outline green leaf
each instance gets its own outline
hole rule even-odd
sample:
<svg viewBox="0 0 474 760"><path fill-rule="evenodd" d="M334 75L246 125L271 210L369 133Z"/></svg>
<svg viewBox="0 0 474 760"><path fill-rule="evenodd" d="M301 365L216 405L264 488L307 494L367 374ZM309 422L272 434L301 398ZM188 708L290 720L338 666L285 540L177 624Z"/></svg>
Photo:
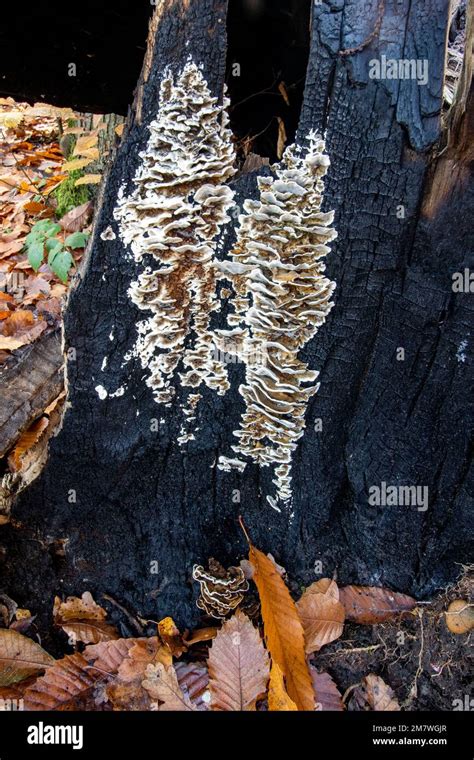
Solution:
<svg viewBox="0 0 474 760"><path fill-rule="evenodd" d="M48 229L55 224L50 219L46 219L35 223L32 228L31 233L35 232L43 234L45 234Z"/></svg>
<svg viewBox="0 0 474 760"><path fill-rule="evenodd" d="M54 259L50 262L50 266L52 270L58 277L63 283L67 283L68 273L73 263L73 258L69 251L62 250L54 255Z"/></svg>
<svg viewBox="0 0 474 760"><path fill-rule="evenodd" d="M47 228L46 232L46 236L49 237L55 236L62 229L60 225L56 223L53 223L51 227Z"/></svg>
<svg viewBox="0 0 474 760"><path fill-rule="evenodd" d="M59 250L64 247L63 246L62 242L56 238L48 238L45 243L47 251L51 253L55 250Z"/></svg>
<svg viewBox="0 0 474 760"><path fill-rule="evenodd" d="M28 247L32 244L42 242L43 238L44 240L44 236L41 232L32 231L27 235L25 239L26 245Z"/></svg>
<svg viewBox="0 0 474 760"><path fill-rule="evenodd" d="M65 240L65 245L69 247L74 249L81 248L85 247L87 240L87 234L83 232L74 232L68 236Z"/></svg>
<svg viewBox="0 0 474 760"><path fill-rule="evenodd" d="M34 270L37 271L43 262L44 252L44 246L42 241L37 241L28 246L27 253L28 260Z"/></svg>
<svg viewBox="0 0 474 760"><path fill-rule="evenodd" d="M51 268L52 268L54 260L59 253L63 253L65 250L59 240L55 240L56 244L52 250L50 250L48 258L48 263Z"/></svg>

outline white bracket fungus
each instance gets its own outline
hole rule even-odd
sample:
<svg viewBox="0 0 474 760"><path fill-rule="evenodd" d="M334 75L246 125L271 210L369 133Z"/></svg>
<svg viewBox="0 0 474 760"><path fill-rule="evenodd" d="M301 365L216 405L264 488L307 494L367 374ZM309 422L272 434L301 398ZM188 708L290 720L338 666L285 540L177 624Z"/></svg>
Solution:
<svg viewBox="0 0 474 760"><path fill-rule="evenodd" d="M304 431L307 402L318 389L317 373L297 357L300 350L312 339L330 311L335 283L324 276L324 259L336 234L332 227L334 212L322 213L323 179L329 163L323 140L310 132L307 147L292 146L286 149L281 162L271 167L274 176L258 176L259 200L246 200L240 216L236 242L226 262L216 258L220 229L229 219L228 213L233 205L233 193L225 183L233 176L234 151L226 113L227 99L221 105L211 94L200 69L190 60L176 81L167 73L161 85L159 113L150 126L150 137L134 179L134 188L128 196L121 192L114 215L118 221L120 237L144 269L128 291L133 302L149 316L137 325L138 339L131 354L139 357L157 402L170 404L174 393L173 380L193 390L183 408L184 423L179 436L180 446L195 437L187 429L201 396L198 390L202 384L222 395L230 388L225 360L221 356L233 350L245 367L245 383L238 388L246 404L233 448L237 454L262 466L274 466L277 499L266 497L275 509L279 500L288 504L291 498L291 457ZM219 279L231 285L222 289L232 308L227 319L227 329L210 330L211 313L221 307L218 292ZM243 471L245 459L219 458L218 469Z"/></svg>
<svg viewBox="0 0 474 760"><path fill-rule="evenodd" d="M245 200L231 262L221 268L231 280L236 291L230 323L241 327L246 351L242 354L246 367L246 381L239 389L247 406L236 434L240 442L233 449L263 466L274 465L277 496L285 502L291 498L291 459L299 438L304 434L307 401L318 390L317 373L298 358L298 352L314 336L333 305L331 298L336 284L324 276L324 258L329 251L328 244L337 234L332 225L334 213L320 211L324 188L322 179L329 164L323 140L310 132L306 152L297 146L287 148L280 163L272 167L275 176L258 177L260 200ZM273 507L275 499L267 496ZM259 355L265 361L254 361Z"/></svg>
<svg viewBox="0 0 474 760"><path fill-rule="evenodd" d="M167 73L161 85L158 117L150 124L150 138L144 151L140 153L141 162L134 179L134 190L127 196L120 194L114 216L119 222L120 235L124 243L130 246L135 260L145 266L137 281L131 284L129 294L133 302L150 316L138 325L139 335L134 352L149 372L148 382L158 402L170 403L175 392L171 382L179 366L181 385L197 389L202 383L222 394L229 388L225 364L214 359L212 337L209 328L211 312L219 308L220 303L216 295L216 275L214 257L219 229L229 218L226 213L233 202L233 193L225 183L234 173L234 154L231 131L227 127L226 98L222 104L213 97L199 68L190 60L176 81Z"/></svg>

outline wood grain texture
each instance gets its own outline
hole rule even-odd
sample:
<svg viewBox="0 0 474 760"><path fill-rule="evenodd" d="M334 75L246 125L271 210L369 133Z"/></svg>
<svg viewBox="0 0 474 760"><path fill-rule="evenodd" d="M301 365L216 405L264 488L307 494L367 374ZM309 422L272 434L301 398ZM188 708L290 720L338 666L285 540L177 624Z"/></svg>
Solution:
<svg viewBox="0 0 474 760"><path fill-rule="evenodd" d="M56 331L45 336L23 350L16 353L13 361L0 370L0 382L2 390L0 398L0 458L10 449L20 435L44 410L51 401L61 392L63 385L63 366L64 360L61 349L60 333Z"/></svg>

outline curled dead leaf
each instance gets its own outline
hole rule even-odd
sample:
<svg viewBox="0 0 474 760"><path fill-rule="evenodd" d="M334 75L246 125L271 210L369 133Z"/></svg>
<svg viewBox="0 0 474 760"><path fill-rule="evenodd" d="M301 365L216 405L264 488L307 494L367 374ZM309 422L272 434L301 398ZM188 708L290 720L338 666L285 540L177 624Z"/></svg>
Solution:
<svg viewBox="0 0 474 760"><path fill-rule="evenodd" d="M169 649L171 653L174 657L180 657L182 653L186 651L187 647L176 625L171 617L167 617L158 622L158 632L160 637L163 642Z"/></svg>

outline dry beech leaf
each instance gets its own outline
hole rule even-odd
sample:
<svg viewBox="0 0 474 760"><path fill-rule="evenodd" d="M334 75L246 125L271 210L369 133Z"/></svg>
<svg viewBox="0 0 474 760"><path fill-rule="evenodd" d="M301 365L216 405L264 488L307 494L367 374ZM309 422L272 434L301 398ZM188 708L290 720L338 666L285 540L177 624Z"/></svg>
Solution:
<svg viewBox="0 0 474 760"><path fill-rule="evenodd" d="M399 711L400 707L397 699L391 687L386 684L381 677L373 674L369 674L364 678L362 682L354 691L349 704L349 710L356 711Z"/></svg>
<svg viewBox="0 0 474 760"><path fill-rule="evenodd" d="M118 633L115 627L105 622L107 614L94 600L90 592L84 592L81 598L69 596L66 602L61 602L59 598L55 596L53 614L54 622L63 629L73 643L81 642L87 644L94 644L113 639L118 639Z"/></svg>
<svg viewBox="0 0 474 760"><path fill-rule="evenodd" d="M179 662L174 664L175 669L179 685L185 696L187 695L194 706L200 711L209 710L210 699L209 682L209 676L207 668L203 663L197 662Z"/></svg>
<svg viewBox="0 0 474 760"><path fill-rule="evenodd" d="M98 136L93 134L87 134L78 138L75 145L73 153L74 156L82 155L86 151L92 148L97 145L98 140Z"/></svg>
<svg viewBox="0 0 474 760"><path fill-rule="evenodd" d="M65 162L62 166L62 170L69 172L84 168L86 166L92 163L93 159L89 158L78 158L80 159L75 159Z"/></svg>
<svg viewBox="0 0 474 760"><path fill-rule="evenodd" d="M0 335L0 350L9 350L13 351L36 340L42 332L46 329L47 325L46 321L42 321L37 323L29 330L20 334L20 335L13 337Z"/></svg>
<svg viewBox="0 0 474 760"><path fill-rule="evenodd" d="M0 629L0 686L8 686L52 666L55 661L39 644L13 630L7 629Z"/></svg>
<svg viewBox="0 0 474 760"><path fill-rule="evenodd" d="M7 336L16 336L17 333L30 328L34 323L34 316L32 311L24 309L18 309L14 312L13 312L3 326L3 334Z"/></svg>
<svg viewBox="0 0 474 760"><path fill-rule="evenodd" d="M341 695L332 677L327 672L318 673L315 667L311 665L310 670L316 697L316 711L343 711L345 708Z"/></svg>
<svg viewBox="0 0 474 760"><path fill-rule="evenodd" d="M59 223L64 230L70 233L82 230L86 226L93 211L93 202L88 201L72 209L62 217Z"/></svg>
<svg viewBox="0 0 474 760"><path fill-rule="evenodd" d="M350 585L339 589L341 602L346 610L346 620L362 624L373 624L383 622L392 618L401 613L405 613L414 609L417 604L416 600L409 596L379 587L370 587Z"/></svg>
<svg viewBox="0 0 474 760"><path fill-rule="evenodd" d="M258 631L247 616L238 610L233 617L224 623L213 642L209 652L208 662L212 710L225 711L254 711L257 698L265 693L269 675L269 659Z"/></svg>
<svg viewBox="0 0 474 760"><path fill-rule="evenodd" d="M115 127L115 132L118 136L122 136L124 129L124 123L120 124Z"/></svg>
<svg viewBox="0 0 474 760"><path fill-rule="evenodd" d="M158 629L159 635L164 644L168 647L171 653L175 657L180 657L182 653L186 651L187 647L183 640L181 635L176 625L171 617L167 617L158 622Z"/></svg>
<svg viewBox="0 0 474 760"><path fill-rule="evenodd" d="M119 635L115 627L106 623L94 621L80 620L61 623L61 627L69 638L71 645L80 642L87 644L97 644L101 642L118 639Z"/></svg>
<svg viewBox="0 0 474 760"><path fill-rule="evenodd" d="M102 176L101 174L87 174L75 180L74 186L78 186L88 184L98 184L101 182Z"/></svg>
<svg viewBox="0 0 474 760"><path fill-rule="evenodd" d="M345 610L338 597L338 588L336 582L332 580L325 592L321 593L310 586L304 593L297 603L297 609L303 626L305 637L305 649L308 654L317 651L323 646L338 638L342 634L345 615Z"/></svg>
<svg viewBox="0 0 474 760"><path fill-rule="evenodd" d="M272 663L270 677L268 695L268 707L269 711L297 711L297 706L289 696L286 691L282 672L277 663Z"/></svg>
<svg viewBox="0 0 474 760"><path fill-rule="evenodd" d="M156 665L149 664L146 669L145 673L146 677L142 683L143 688L147 691L150 697L156 704L152 705L152 708L160 711L193 711L196 709L193 705L188 696L183 693L179 684L175 670L172 664L167 667L161 663L154 664Z"/></svg>
<svg viewBox="0 0 474 760"><path fill-rule="evenodd" d="M455 634L461 634L468 633L474 626L474 607L465 600L461 599L457 599L450 604L445 614L446 622L448 629Z"/></svg>
<svg viewBox="0 0 474 760"><path fill-rule="evenodd" d="M111 674L115 674L133 646L142 639L118 639L87 646L84 651L84 655L88 662L92 664L97 670Z"/></svg>
<svg viewBox="0 0 474 760"><path fill-rule="evenodd" d="M85 709L92 697L92 692L98 681L103 678L103 674L89 667L86 659L80 653L75 653L55 662L43 677L38 678L34 684L25 691L24 697L26 710L54 710L65 711Z"/></svg>
<svg viewBox="0 0 474 760"><path fill-rule="evenodd" d="M257 586L259 594L266 641L273 661L279 665L286 680L287 692L300 710L315 710L313 687L305 657L304 632L295 604L283 580L276 569L274 563L260 551L250 545L249 558L255 569L253 579Z"/></svg>
<svg viewBox="0 0 474 760"><path fill-rule="evenodd" d="M0 700L16 700L24 699L23 698L25 690L35 682L37 676L34 675L10 686L0 687ZM2 711L1 702L0 702L0 711Z"/></svg>

